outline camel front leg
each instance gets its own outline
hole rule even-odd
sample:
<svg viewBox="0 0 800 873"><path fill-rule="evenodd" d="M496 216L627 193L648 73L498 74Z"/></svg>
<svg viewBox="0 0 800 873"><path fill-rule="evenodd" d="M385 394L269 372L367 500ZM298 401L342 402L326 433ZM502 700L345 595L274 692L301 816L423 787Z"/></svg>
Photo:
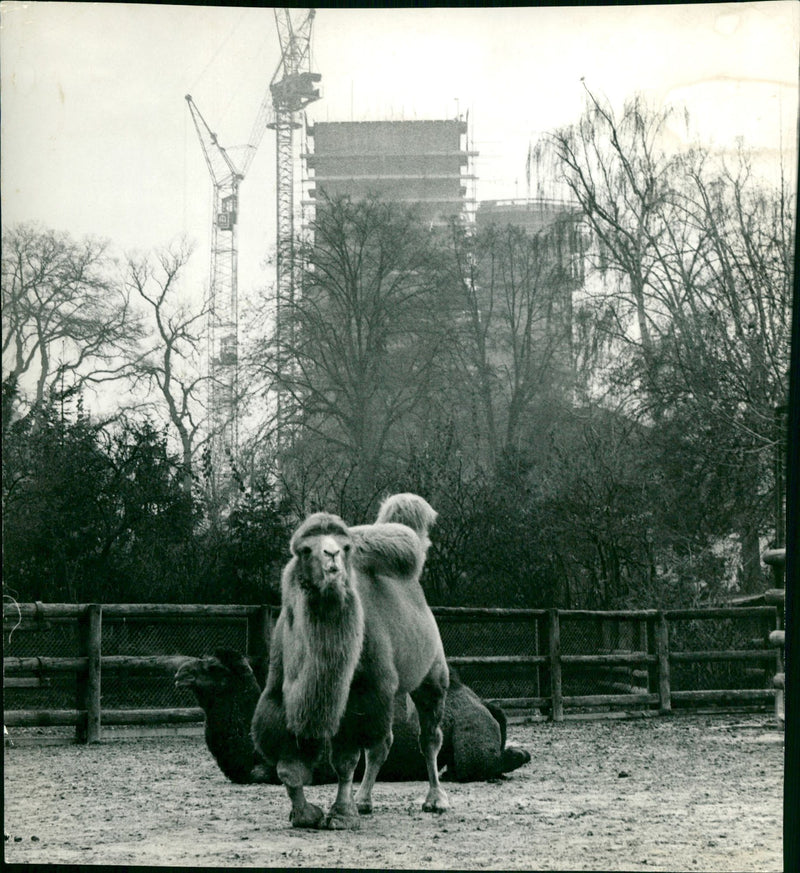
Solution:
<svg viewBox="0 0 800 873"><path fill-rule="evenodd" d="M311 783L312 773L311 767L302 761L296 760L281 760L277 766L277 774L287 790L292 806L290 814L290 821L293 827L312 828L322 828L324 817L323 810L306 800L303 785Z"/></svg>
<svg viewBox="0 0 800 873"><path fill-rule="evenodd" d="M387 758L393 742L393 735L390 729L389 734L377 743L366 750L366 765L364 774L355 799L360 814L370 814L373 810L371 794L380 769Z"/></svg>
<svg viewBox="0 0 800 873"><path fill-rule="evenodd" d="M349 829L354 830L360 828L359 810L353 798L353 774L360 758L360 751L358 747L353 748L341 747L334 742L332 749L331 762L338 778L338 785L336 798L325 819L325 827L329 829Z"/></svg>

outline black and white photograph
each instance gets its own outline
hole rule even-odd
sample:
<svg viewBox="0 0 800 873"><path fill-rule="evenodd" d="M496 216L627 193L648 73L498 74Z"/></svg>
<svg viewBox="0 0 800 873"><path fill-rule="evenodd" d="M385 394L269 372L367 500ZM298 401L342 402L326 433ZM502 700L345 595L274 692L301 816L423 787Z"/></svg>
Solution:
<svg viewBox="0 0 800 873"><path fill-rule="evenodd" d="M32 865L398 870L553 870L772 873L799 868L797 708L798 476L800 377L796 266L800 76L800 5L795 0L623 5L324 7L0 0L0 197L2 208L2 494L4 863L21 870Z"/></svg>

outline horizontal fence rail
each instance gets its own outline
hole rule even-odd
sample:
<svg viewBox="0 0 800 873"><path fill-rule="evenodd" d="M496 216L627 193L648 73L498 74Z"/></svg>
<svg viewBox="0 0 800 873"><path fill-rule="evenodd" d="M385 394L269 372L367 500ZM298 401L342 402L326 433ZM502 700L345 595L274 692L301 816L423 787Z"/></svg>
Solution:
<svg viewBox="0 0 800 873"><path fill-rule="evenodd" d="M775 676L782 664L775 643L780 633L775 605L704 609L607 611L434 607L450 665L486 700L511 709L540 709L556 722L565 718L565 710L602 707L651 708L666 714L676 705L770 704L776 698ZM172 678L186 658L208 654L221 644L265 662L271 630L279 610L273 606L139 604L4 604L4 723L9 726L75 726L78 742L99 741L102 725L139 725L201 723L204 713L196 706L181 705ZM65 654L37 654L49 638L58 639ZM735 687L723 687L716 670L729 669ZM21 708L16 701L33 694L39 702Z"/></svg>

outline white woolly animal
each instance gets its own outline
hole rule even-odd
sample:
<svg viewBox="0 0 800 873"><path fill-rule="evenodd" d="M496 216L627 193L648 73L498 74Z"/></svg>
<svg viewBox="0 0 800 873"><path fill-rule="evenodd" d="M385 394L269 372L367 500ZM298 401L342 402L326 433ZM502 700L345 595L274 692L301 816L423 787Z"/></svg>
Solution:
<svg viewBox="0 0 800 873"><path fill-rule="evenodd" d="M307 518L293 536L290 546L293 555L282 576L282 608L272 636L268 680L253 717L252 734L257 749L267 760L276 763L278 775L286 787L292 806L290 818L294 827L358 828L360 812L372 811L371 790L392 743L392 721L395 693L410 693L419 714L421 748L428 772L429 790L423 806L424 811L441 812L448 808L447 796L439 781L437 757L442 741L441 723L449 677L438 629L419 582L426 550L418 535L406 525L388 522L355 529L355 534L336 516L321 512ZM328 748L338 782L337 796L327 815L305 799L303 786L311 782L312 769ZM353 799L353 774L363 747L366 751L366 771L357 795Z"/></svg>

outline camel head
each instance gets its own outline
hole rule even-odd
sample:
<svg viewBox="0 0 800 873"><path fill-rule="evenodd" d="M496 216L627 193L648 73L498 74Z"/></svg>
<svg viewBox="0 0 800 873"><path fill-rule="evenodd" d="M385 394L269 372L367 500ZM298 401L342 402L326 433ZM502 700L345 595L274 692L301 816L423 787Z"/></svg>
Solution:
<svg viewBox="0 0 800 873"><path fill-rule="evenodd" d="M350 588L350 558L352 547L351 535L345 523L338 516L320 512L309 516L296 531L289 546L295 559L294 577L303 590L326 598L331 597L342 599Z"/></svg>
<svg viewBox="0 0 800 873"><path fill-rule="evenodd" d="M226 692L236 692L243 688L260 690L252 670L246 658L237 652L226 649L217 649L213 655L208 655L202 658L188 658L180 667L175 676L175 686L192 689L201 701L218 697Z"/></svg>

